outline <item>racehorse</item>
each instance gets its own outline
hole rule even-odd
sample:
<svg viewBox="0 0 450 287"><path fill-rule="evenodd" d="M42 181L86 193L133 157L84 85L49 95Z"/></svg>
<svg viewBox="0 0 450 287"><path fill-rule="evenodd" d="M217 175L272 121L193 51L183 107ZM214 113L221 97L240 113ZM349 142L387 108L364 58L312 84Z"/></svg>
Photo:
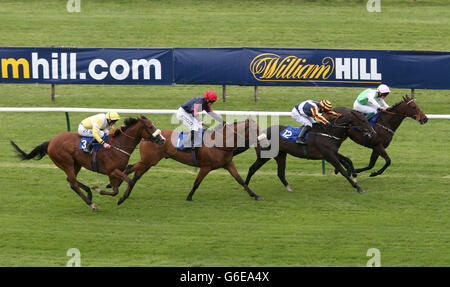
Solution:
<svg viewBox="0 0 450 287"><path fill-rule="evenodd" d="M335 169L343 175L359 193L365 192L355 181L350 178L349 173L353 173L353 165L350 159L338 153L339 148L349 130L356 129L370 137L374 136L375 132L366 119L362 114L356 111L345 108L346 110L338 117L332 120L331 124L326 125L319 123L314 124L310 131L305 145L301 145L288 141L279 135L287 127L279 125L269 127L265 132L272 145L278 140L279 150L276 156L272 157L261 157L261 152L262 148L259 144L256 148L257 159L249 169L245 183L248 185L254 173L272 158L275 158L278 166L278 176L288 191L294 191L287 181L285 177L286 158L287 154L297 157L315 160L323 159L330 163ZM240 149L235 155L244 150Z"/></svg>
<svg viewBox="0 0 450 287"><path fill-rule="evenodd" d="M385 111L380 112L375 125L376 136L369 139L365 137L358 130L350 130L348 136L355 142L359 144L372 149L369 165L367 167L355 170L356 174L373 168L379 156L383 157L385 160L385 165L379 170L370 174L371 178L372 177L382 174L391 163L391 160L385 149L388 147L393 137L395 132L405 118L408 117L415 119L421 124L425 124L429 119L425 115L415 101L414 97L410 98L406 95L403 100ZM336 113L342 112L342 108L335 108Z"/></svg>
<svg viewBox="0 0 450 287"><path fill-rule="evenodd" d="M244 137L246 144L252 144L257 142L250 137L250 134L255 133L259 134L259 128L256 122L250 119L240 122L236 122L232 125L225 124L223 127L216 131L206 130L203 138L207 136L216 141L217 145L208 146L204 144L197 150L197 162L200 169L191 190L186 199L191 202L194 193L202 181L210 171L220 168L226 169L238 183L242 185L245 191L252 197L257 200L263 199L250 189L240 176L233 162L233 150L238 144L238 137ZM142 142L140 145L140 161L133 165L129 165L125 173L128 174L135 172L132 182L134 183L148 170L159 162L162 158L170 158L187 165L194 166L195 164L190 152L184 152L177 149L175 143L179 132L168 129L162 129L162 135L169 140L163 145L159 146L150 142ZM130 190L120 199L120 203L130 195ZM237 131L245 131L242 135ZM223 137L220 137L218 132L222 133ZM232 143L228 139L233 139ZM264 137L257 137L262 139Z"/></svg>
<svg viewBox="0 0 450 287"><path fill-rule="evenodd" d="M113 192L100 191L96 186L92 188L103 195L117 195L119 183L125 181L128 183L127 192L130 192L133 187L129 178L122 172L126 167L131 154L142 139L151 141L161 145L165 143L165 138L160 134L160 130L156 128L152 121L141 115L139 118L129 118L124 121L124 125L115 130L111 142L111 149L100 149L96 154L96 164L91 160L94 155L79 149L81 136L74 132L64 132L34 148L31 152L27 154L12 141L11 142L21 160L29 160L33 158L39 160L48 154L54 164L65 172L70 186L83 200L87 204L97 211L98 206L92 202L92 193L90 188L77 180L77 175L82 167L91 170L95 170L100 173L108 175ZM80 187L87 192L87 197L81 192Z"/></svg>

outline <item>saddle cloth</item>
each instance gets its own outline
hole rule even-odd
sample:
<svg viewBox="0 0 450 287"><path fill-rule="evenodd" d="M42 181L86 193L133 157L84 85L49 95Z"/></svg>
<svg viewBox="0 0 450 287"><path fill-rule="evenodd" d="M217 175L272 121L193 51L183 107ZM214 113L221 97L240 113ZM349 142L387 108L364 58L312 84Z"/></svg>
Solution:
<svg viewBox="0 0 450 287"><path fill-rule="evenodd" d="M300 132L301 132L302 128L299 128L288 125L282 132L281 130L280 136L285 139L291 142L295 143ZM305 136L305 140L306 140L309 134L309 132L307 132Z"/></svg>
<svg viewBox="0 0 450 287"><path fill-rule="evenodd" d="M176 148L181 151L187 152L191 152L192 148L191 147L191 136L190 132L180 132L177 137L176 144ZM197 135L202 133L198 133L194 139L194 146L201 146L202 144L202 139L201 135L200 137Z"/></svg>
<svg viewBox="0 0 450 287"><path fill-rule="evenodd" d="M85 150L91 141L95 139L92 137L82 137L80 140L80 142L79 149L85 151ZM96 141L92 144L92 151L97 152L101 147L102 149L102 145ZM110 138L108 138L108 135L106 135L101 139L104 140L106 142L110 142Z"/></svg>

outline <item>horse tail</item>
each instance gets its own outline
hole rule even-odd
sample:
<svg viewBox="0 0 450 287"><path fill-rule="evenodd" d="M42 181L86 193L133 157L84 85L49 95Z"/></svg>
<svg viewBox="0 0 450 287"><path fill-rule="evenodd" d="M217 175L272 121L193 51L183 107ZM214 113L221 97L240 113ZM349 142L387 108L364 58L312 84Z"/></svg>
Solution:
<svg viewBox="0 0 450 287"><path fill-rule="evenodd" d="M29 160L34 158L37 157L36 160L39 160L43 158L48 152L49 141L47 141L38 146L37 146L28 154L26 153L22 150L12 141L11 140L11 145L13 146L17 153L18 157L22 160Z"/></svg>

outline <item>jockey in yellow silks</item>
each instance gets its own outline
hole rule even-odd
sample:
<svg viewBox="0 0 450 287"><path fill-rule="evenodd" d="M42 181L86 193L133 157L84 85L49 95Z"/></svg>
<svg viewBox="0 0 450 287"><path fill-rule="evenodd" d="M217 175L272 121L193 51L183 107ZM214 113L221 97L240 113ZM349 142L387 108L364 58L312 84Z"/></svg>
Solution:
<svg viewBox="0 0 450 287"><path fill-rule="evenodd" d="M98 142L103 145L103 147L107 149L111 147L108 143L104 142L102 139L105 135L109 134L109 130L120 118L119 114L115 111L110 111L106 113L107 114L102 113L91 116L81 121L78 127L78 134L84 137L92 137Z"/></svg>

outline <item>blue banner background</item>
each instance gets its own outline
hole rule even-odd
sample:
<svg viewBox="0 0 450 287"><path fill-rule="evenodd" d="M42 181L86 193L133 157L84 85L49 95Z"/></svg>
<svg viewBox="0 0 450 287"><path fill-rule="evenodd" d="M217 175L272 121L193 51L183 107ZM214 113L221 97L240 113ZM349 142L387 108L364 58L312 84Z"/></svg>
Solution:
<svg viewBox="0 0 450 287"><path fill-rule="evenodd" d="M177 48L145 49L123 48L62 48L2 47L0 51L0 83L86 84L159 85L184 84L195 85L288 86L315 86L374 87L382 82L394 88L439 89L450 89L450 52L383 50L302 49L262 48L245 47L241 48ZM133 60L141 60L141 65L134 64ZM44 70L48 70L48 76L44 78ZM76 62L72 58L76 53ZM32 53L37 55L33 60ZM148 65L144 69L143 62Z"/></svg>

